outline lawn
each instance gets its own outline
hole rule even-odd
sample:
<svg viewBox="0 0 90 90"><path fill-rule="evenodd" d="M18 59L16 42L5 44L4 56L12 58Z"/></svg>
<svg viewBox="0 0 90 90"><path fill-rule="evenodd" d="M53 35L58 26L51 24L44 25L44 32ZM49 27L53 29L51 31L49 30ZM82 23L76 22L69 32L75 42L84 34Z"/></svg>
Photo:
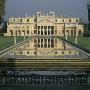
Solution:
<svg viewBox="0 0 90 90"><path fill-rule="evenodd" d="M14 45L14 37L10 36L11 37L7 36L0 36L0 50L2 50L11 46ZM78 37L77 41L79 45L80 44L82 46L83 46L90 49L90 37ZM16 39L17 43L18 43L24 40L24 37L18 37L20 36L16 37ZM68 37L68 39L66 40L73 42L75 42L75 37ZM27 36L26 38L28 38ZM65 37L64 36L64 38L65 38Z"/></svg>
<svg viewBox="0 0 90 90"><path fill-rule="evenodd" d="M0 36L0 50L2 50L11 46L14 45L14 37L10 36L11 37L7 36ZM17 43L21 42L24 38L25 37L16 37L16 39Z"/></svg>
<svg viewBox="0 0 90 90"><path fill-rule="evenodd" d="M90 37L77 37L77 43L80 45L90 49ZM73 42L75 42L75 37L68 37L67 40Z"/></svg>

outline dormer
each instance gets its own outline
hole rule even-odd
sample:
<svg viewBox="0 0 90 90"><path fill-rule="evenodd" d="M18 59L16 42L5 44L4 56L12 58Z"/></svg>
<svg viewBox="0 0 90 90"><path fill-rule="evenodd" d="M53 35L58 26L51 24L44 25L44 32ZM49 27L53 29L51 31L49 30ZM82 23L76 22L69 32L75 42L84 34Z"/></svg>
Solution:
<svg viewBox="0 0 90 90"><path fill-rule="evenodd" d="M55 17L55 12L50 12L50 16Z"/></svg>
<svg viewBox="0 0 90 90"><path fill-rule="evenodd" d="M37 12L37 17L40 17L41 15L41 11Z"/></svg>

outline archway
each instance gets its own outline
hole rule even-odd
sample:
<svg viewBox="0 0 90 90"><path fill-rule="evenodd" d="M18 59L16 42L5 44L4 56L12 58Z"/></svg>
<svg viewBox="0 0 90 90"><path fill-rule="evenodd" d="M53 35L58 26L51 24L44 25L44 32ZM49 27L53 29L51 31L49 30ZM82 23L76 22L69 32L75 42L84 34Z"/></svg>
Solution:
<svg viewBox="0 0 90 90"><path fill-rule="evenodd" d="M69 30L66 31L67 35L68 37L69 35Z"/></svg>
<svg viewBox="0 0 90 90"><path fill-rule="evenodd" d="M19 29L18 34L19 32L19 36L21 36L21 31Z"/></svg>
<svg viewBox="0 0 90 90"><path fill-rule="evenodd" d="M13 31L11 29L10 32L11 36L13 36Z"/></svg>
<svg viewBox="0 0 90 90"><path fill-rule="evenodd" d="M73 30L71 30L71 36L73 36Z"/></svg>
<svg viewBox="0 0 90 90"><path fill-rule="evenodd" d="M82 36L82 31L80 29L78 32L78 36Z"/></svg>

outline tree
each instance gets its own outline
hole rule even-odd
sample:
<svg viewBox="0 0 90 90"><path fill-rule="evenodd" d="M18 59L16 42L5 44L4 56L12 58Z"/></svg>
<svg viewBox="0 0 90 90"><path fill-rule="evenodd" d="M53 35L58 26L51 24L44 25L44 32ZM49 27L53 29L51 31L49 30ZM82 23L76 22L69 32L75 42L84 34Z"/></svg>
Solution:
<svg viewBox="0 0 90 90"><path fill-rule="evenodd" d="M5 4L6 0L0 0L0 24L3 19L4 14L5 16Z"/></svg>

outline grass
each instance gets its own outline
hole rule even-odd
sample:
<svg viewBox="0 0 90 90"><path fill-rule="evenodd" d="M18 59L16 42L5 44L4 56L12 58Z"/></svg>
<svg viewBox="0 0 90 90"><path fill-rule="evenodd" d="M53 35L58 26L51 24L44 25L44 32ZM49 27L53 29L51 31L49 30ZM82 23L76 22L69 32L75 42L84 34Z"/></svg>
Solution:
<svg viewBox="0 0 90 90"><path fill-rule="evenodd" d="M13 45L14 45L14 37L10 36L0 36L0 51ZM20 42L23 41L24 37L18 37L20 36L16 37L17 44L18 43ZM26 38L28 38L27 36Z"/></svg>
<svg viewBox="0 0 90 90"><path fill-rule="evenodd" d="M77 37L77 43L80 45L90 49L90 37ZM68 37L67 40L73 42L75 42L75 37Z"/></svg>
<svg viewBox="0 0 90 90"><path fill-rule="evenodd" d="M11 46L14 45L14 37L10 36L0 36L0 50L2 50ZM78 44L80 44L80 45L90 49L90 37L76 37L78 38L77 41L78 39ZM17 43L18 43L24 40L24 37L22 36L23 37L19 36L17 38L16 36ZM73 42L75 42L75 37L68 37L68 39L66 40ZM28 39L28 37L25 38ZM65 38L65 37L64 36L64 38Z"/></svg>

